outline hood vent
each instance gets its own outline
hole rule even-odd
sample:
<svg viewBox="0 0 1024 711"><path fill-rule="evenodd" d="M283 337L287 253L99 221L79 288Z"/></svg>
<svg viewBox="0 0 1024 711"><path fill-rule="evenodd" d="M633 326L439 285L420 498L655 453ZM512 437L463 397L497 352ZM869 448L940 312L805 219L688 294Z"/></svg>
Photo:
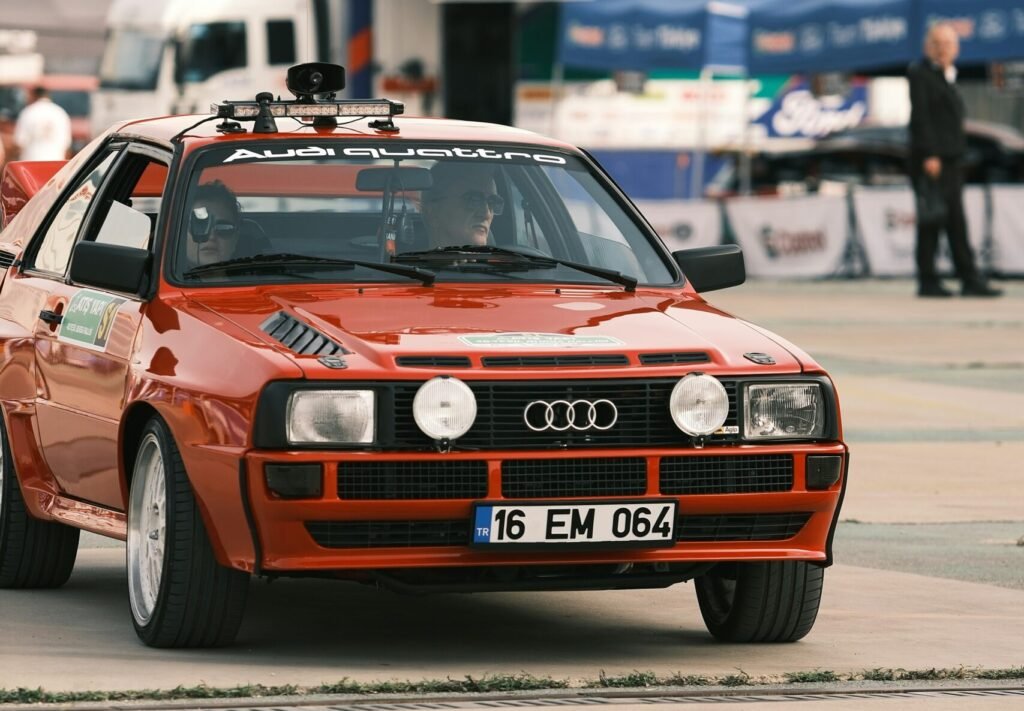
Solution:
<svg viewBox="0 0 1024 711"><path fill-rule="evenodd" d="M486 356L481 359L484 367L500 368L563 367L592 366L629 366L628 357L622 354L574 354L570 355L509 356Z"/></svg>
<svg viewBox="0 0 1024 711"><path fill-rule="evenodd" d="M298 320L285 312L281 311L272 315L261 324L260 329L299 355L314 355L318 356L346 354L351 352L311 326Z"/></svg>
<svg viewBox="0 0 1024 711"><path fill-rule="evenodd" d="M4 251L0 251L0 268L6 270L13 264L16 259L16 255Z"/></svg>
<svg viewBox="0 0 1024 711"><path fill-rule="evenodd" d="M471 364L469 358L464 356L400 356L395 359L396 364L401 367L445 368L468 368Z"/></svg>
<svg viewBox="0 0 1024 711"><path fill-rule="evenodd" d="M661 365L680 364L703 363L711 361L708 354L703 352L680 352L676 353L668 352L663 353L648 353L640 354L640 361L642 365Z"/></svg>

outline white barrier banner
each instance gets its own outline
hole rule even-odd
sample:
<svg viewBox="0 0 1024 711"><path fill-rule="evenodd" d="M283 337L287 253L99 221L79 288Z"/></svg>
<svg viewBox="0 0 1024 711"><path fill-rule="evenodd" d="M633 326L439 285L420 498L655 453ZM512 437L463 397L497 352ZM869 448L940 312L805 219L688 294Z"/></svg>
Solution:
<svg viewBox="0 0 1024 711"><path fill-rule="evenodd" d="M743 249L747 275L762 277L823 277L836 273L842 265L848 241L848 219L846 199L841 196L815 195L795 198L736 198L726 202L726 211L737 240Z"/></svg>
<svg viewBox="0 0 1024 711"><path fill-rule="evenodd" d="M965 187L963 198L964 208L968 232L968 240L974 256L975 264L980 270L987 267L983 255L983 249L987 236L987 227L985 188L979 185ZM949 265L953 264L949 256L948 240L940 240L940 253ZM948 272L953 273L951 265Z"/></svg>
<svg viewBox="0 0 1024 711"><path fill-rule="evenodd" d="M1024 186L1010 185L998 185L991 188L993 207L992 261L992 269L1000 274L1024 275Z"/></svg>
<svg viewBox="0 0 1024 711"><path fill-rule="evenodd" d="M861 242L865 250L871 276L911 277L916 274L916 216L914 194L911 188L881 188L859 187L853 191L854 216ZM964 207L970 241L977 263L985 238L985 203L984 188L972 185L964 191ZM941 274L952 274L953 270L948 242L944 236L940 236L936 269Z"/></svg>
<svg viewBox="0 0 1024 711"><path fill-rule="evenodd" d="M650 223L671 251L685 249L718 245L722 243L722 227L720 207L716 202L705 200L648 200L635 202L637 207Z"/></svg>

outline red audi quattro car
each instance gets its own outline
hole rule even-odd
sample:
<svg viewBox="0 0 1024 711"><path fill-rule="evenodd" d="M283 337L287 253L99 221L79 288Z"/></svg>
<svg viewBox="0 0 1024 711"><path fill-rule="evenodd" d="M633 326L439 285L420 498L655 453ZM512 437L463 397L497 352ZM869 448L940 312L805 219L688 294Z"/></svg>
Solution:
<svg viewBox="0 0 1024 711"><path fill-rule="evenodd" d="M849 463L834 385L816 361L785 340L708 305L702 293L744 282L743 256L734 245L669 253L633 205L587 154L570 145L504 126L399 117L402 106L391 101L333 101L344 71L330 65L300 65L288 73L295 100L224 102L209 116L164 117L119 124L67 163L13 163L4 177L0 301L2 456L0 460L0 587L60 587L72 572L81 529L127 541L128 596L135 629L144 643L164 648L231 643L241 622L249 577L329 576L411 593L660 588L692 580L707 628L722 641L775 642L801 639L815 622Z"/></svg>

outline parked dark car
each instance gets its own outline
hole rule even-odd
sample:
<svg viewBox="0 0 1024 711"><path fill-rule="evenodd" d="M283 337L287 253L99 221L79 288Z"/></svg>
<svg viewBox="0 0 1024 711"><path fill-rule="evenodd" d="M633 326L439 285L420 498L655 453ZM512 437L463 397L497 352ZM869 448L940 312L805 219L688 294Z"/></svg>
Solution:
<svg viewBox="0 0 1024 711"><path fill-rule="evenodd" d="M753 194L814 193L826 182L862 185L890 185L906 183L907 131L906 126L863 126L827 136L797 149L757 153L751 157L750 189ZM1024 134L1009 126L980 121L967 121L966 181L970 184L1024 182ZM709 182L706 193L710 197L724 197L742 193L742 178L738 153Z"/></svg>

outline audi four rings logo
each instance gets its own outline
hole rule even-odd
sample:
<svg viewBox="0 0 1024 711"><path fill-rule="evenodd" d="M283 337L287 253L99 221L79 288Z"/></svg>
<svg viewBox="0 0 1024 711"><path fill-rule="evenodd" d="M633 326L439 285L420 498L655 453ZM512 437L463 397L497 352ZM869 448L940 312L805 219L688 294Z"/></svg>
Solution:
<svg viewBox="0 0 1024 711"><path fill-rule="evenodd" d="M593 429L601 431L608 430L616 424L618 417L618 410L614 403L607 399L600 399L592 401L579 399L571 401L566 400L544 401L538 400L530 402L524 410L523 419L528 428L537 432L549 430L563 432L568 430L583 431Z"/></svg>

